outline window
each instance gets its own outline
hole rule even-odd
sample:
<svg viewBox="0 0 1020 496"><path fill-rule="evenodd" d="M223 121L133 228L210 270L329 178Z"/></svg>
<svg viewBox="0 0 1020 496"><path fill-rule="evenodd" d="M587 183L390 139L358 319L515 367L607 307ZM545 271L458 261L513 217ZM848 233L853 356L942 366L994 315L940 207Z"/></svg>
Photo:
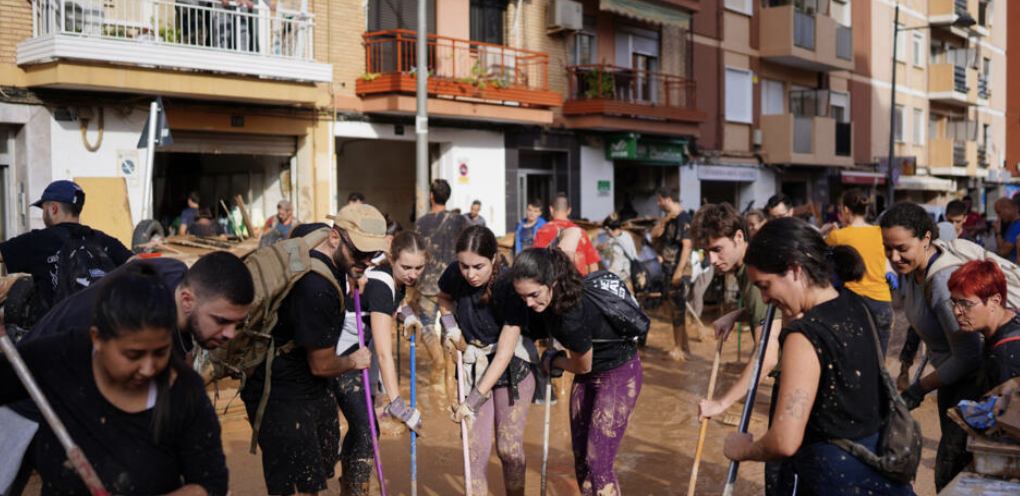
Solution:
<svg viewBox="0 0 1020 496"><path fill-rule="evenodd" d="M571 61L571 65L581 65L597 63L596 20L594 16L584 16L583 26L583 30L574 34L575 35L571 38L572 46L570 50Z"/></svg>
<svg viewBox="0 0 1020 496"><path fill-rule="evenodd" d="M725 116L727 121L751 124L753 120L752 109L753 102L752 73L747 70L727 67L725 83Z"/></svg>
<svg viewBox="0 0 1020 496"><path fill-rule="evenodd" d="M752 15L753 11L752 0L725 0L725 7L730 10L748 15Z"/></svg>
<svg viewBox="0 0 1020 496"><path fill-rule="evenodd" d="M924 110L916 107L913 111L913 120L912 124L913 134L913 143L917 145L924 145Z"/></svg>
<svg viewBox="0 0 1020 496"><path fill-rule="evenodd" d="M470 40L485 43L500 45L504 45L504 18L507 2L499 0L470 0Z"/></svg>
<svg viewBox="0 0 1020 496"><path fill-rule="evenodd" d="M931 139L939 139L938 125L939 127L939 117L933 114L929 114L928 134Z"/></svg>
<svg viewBox="0 0 1020 496"><path fill-rule="evenodd" d="M784 85L783 82L769 79L762 79L761 90L761 115L776 115L784 113L783 102Z"/></svg>
<svg viewBox="0 0 1020 496"><path fill-rule="evenodd" d="M834 0L832 4L832 16L837 22L840 25L849 27L852 26L852 8L849 0Z"/></svg>
<svg viewBox="0 0 1020 496"><path fill-rule="evenodd" d="M914 31L912 34L912 62L914 66L923 67L924 63L924 54L925 38L923 33L919 31Z"/></svg>
<svg viewBox="0 0 1020 496"><path fill-rule="evenodd" d="M896 38L895 55L896 60L900 62L906 62L906 46L905 37L906 33L902 31L906 26L902 24L896 24L900 32L894 37Z"/></svg>
<svg viewBox="0 0 1020 496"><path fill-rule="evenodd" d="M900 105L896 105L895 112L894 121L892 124L893 132L895 141L900 143L904 142L903 124L904 116L904 106Z"/></svg>
<svg viewBox="0 0 1020 496"><path fill-rule="evenodd" d="M850 123L850 103L850 94L832 91L830 95L830 115L836 122L843 123Z"/></svg>

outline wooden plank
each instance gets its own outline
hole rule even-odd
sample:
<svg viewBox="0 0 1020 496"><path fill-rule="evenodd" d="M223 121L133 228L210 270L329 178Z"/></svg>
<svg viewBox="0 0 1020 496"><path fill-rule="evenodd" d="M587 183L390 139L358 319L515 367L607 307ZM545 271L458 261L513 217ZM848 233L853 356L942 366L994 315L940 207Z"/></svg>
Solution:
<svg viewBox="0 0 1020 496"><path fill-rule="evenodd" d="M132 246L134 226L132 218L125 178L121 177L76 177L72 180L83 188L86 196L86 200L80 218L82 224L101 231L115 238L128 247Z"/></svg>
<svg viewBox="0 0 1020 496"><path fill-rule="evenodd" d="M249 237L255 237L256 233L252 222L244 202L242 195L238 194L235 198L235 200L241 212L243 220L247 228Z"/></svg>

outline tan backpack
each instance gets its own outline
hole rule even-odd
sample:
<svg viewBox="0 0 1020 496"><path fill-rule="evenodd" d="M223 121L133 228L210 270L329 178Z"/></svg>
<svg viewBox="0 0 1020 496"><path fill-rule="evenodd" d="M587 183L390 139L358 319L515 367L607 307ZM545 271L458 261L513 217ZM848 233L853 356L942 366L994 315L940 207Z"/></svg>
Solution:
<svg viewBox="0 0 1020 496"><path fill-rule="evenodd" d="M242 329L237 332L236 336L218 349L210 351L211 380L216 381L228 377L241 380L240 391L257 366L265 366L264 389L253 420L253 434L250 452L255 453L262 419L271 389L271 374L274 358L291 351L296 347L292 340L277 348L271 333L278 321L278 312L281 304L299 280L310 272L317 273L332 283L340 296L341 316L343 312L344 293L329 267L323 262L310 256L310 251L328 238L330 229L320 229L304 237L289 239L257 250L248 255L244 261L253 278L255 295Z"/></svg>

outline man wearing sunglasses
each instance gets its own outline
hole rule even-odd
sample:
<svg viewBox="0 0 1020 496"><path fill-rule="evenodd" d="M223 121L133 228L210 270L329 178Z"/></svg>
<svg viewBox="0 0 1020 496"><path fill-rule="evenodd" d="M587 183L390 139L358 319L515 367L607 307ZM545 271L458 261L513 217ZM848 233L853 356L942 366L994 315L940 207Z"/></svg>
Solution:
<svg viewBox="0 0 1020 496"><path fill-rule="evenodd" d="M371 362L371 352L366 348L358 348L338 357L335 349L343 331L345 316L337 286L345 289L363 275L373 258L386 249L384 217L370 205L348 205L331 218L334 222L327 239L311 250L310 256L322 262L331 270L333 281L318 272L310 272L299 279L283 301L278 312L279 321L272 331L277 351L273 359L269 399L262 414L258 443L262 451L264 473L268 495L315 494L326 489L338 459L340 432L336 404L331 391L336 378L348 372L368 368ZM266 378L265 367L259 366L248 379L241 393L250 420L255 421ZM300 237L329 226L319 223L296 226L292 237Z"/></svg>

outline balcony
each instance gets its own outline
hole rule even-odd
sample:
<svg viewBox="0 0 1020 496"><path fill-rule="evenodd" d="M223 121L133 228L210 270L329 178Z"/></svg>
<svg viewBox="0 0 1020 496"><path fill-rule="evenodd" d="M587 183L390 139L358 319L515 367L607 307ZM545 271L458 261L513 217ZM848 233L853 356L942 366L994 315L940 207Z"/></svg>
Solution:
<svg viewBox="0 0 1020 496"><path fill-rule="evenodd" d="M852 70L854 66L852 58L853 40L852 29L838 24L832 17L824 14L804 11L791 4L761 9L761 28L759 32L760 52L762 57L773 62L808 70L825 72L843 70Z"/></svg>
<svg viewBox="0 0 1020 496"><path fill-rule="evenodd" d="M429 34L427 43L429 112L448 116L514 121L552 123L551 107L562 106L562 95L548 89L549 55L544 53L439 36ZM417 34L408 30L365 33L366 74L357 80L355 92L363 99L366 112L385 113L413 113L417 79Z"/></svg>
<svg viewBox="0 0 1020 496"><path fill-rule="evenodd" d="M976 141L947 138L943 139L932 139L929 144L928 151L929 170L932 175L939 176L962 177L976 177L979 165L979 148Z"/></svg>
<svg viewBox="0 0 1020 496"><path fill-rule="evenodd" d="M978 145L976 152L977 164L979 168L984 169L989 169L990 163L988 157L987 149L985 145Z"/></svg>
<svg viewBox="0 0 1020 496"><path fill-rule="evenodd" d="M937 24L948 25L955 21L961 14L965 12L975 19L978 19L979 9L979 0L928 0L928 22L932 24ZM964 38L968 37L968 30L954 27L945 27L944 29Z"/></svg>
<svg viewBox="0 0 1020 496"><path fill-rule="evenodd" d="M978 95L978 73L974 68L964 67L949 63L930 64L928 89L930 99L937 102L960 106L972 105L977 103Z"/></svg>
<svg viewBox="0 0 1020 496"><path fill-rule="evenodd" d="M988 100L990 96L990 91L988 87L988 80L987 76L983 74L979 74L977 78L977 98L980 100Z"/></svg>
<svg viewBox="0 0 1020 496"><path fill-rule="evenodd" d="M567 118L567 127L609 130L635 130L633 126L639 126L645 131L669 131L663 126L653 130L648 127L657 123L672 125L695 124L706 121L706 114L696 109L696 82L692 79L679 76L604 64L591 64L568 67L569 94L562 111ZM680 134L696 134L696 130L690 133L682 132Z"/></svg>
<svg viewBox="0 0 1020 496"><path fill-rule="evenodd" d="M275 12L257 5L250 10L233 4L224 8L219 1L199 0L194 4L177 3L173 0L34 0L32 4L33 36L17 46L17 63L30 73L45 73L49 62L59 61L67 70L28 79L38 86L87 87L95 83L103 69L95 67L95 62L146 70L154 68L176 70L193 78L196 72L223 74L292 82L328 82L332 80L332 65L315 62L313 52L314 18L312 14L279 8ZM91 63L92 75L82 75L78 81L68 75L82 62ZM115 81L114 86L131 79L122 72L111 76ZM186 95L188 89L179 88Z"/></svg>
<svg viewBox="0 0 1020 496"><path fill-rule="evenodd" d="M804 165L849 167L853 165L852 150L852 123L841 123L830 117L787 114L761 115L762 149L769 163L778 164L799 164Z"/></svg>

